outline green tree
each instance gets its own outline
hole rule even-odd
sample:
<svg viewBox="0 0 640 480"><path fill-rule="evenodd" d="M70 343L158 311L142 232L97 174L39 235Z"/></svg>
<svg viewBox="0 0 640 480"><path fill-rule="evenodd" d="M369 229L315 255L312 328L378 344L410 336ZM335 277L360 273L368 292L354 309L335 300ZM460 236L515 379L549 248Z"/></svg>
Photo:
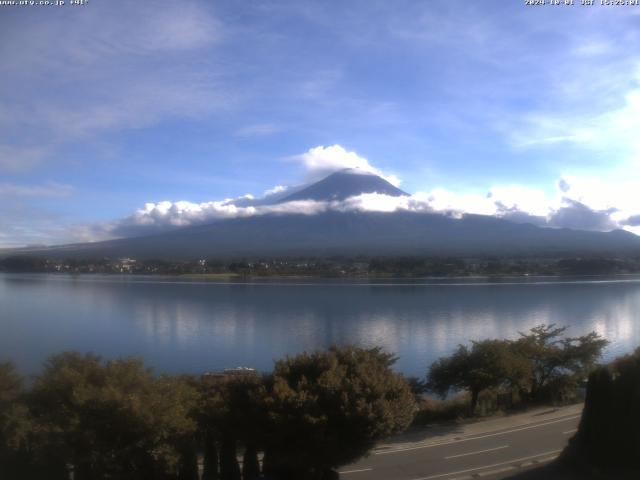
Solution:
<svg viewBox="0 0 640 480"><path fill-rule="evenodd" d="M472 342L471 349L461 344L453 355L441 358L432 364L428 373L428 389L444 397L452 390L458 390L467 389L471 394L470 412L475 412L480 393L486 389L499 387L511 383L519 374L522 364L514 353L509 341L502 340L485 340L477 342Z"/></svg>
<svg viewBox="0 0 640 480"><path fill-rule="evenodd" d="M547 325L542 324L530 329L529 333L520 333L520 337L514 344L514 348L518 355L525 359L528 364L528 374L520 380L519 387L524 396L532 400L540 399L544 395L551 395L550 386L555 384L574 385L576 381L581 380L586 377L601 355L608 342L595 332L579 337L563 337L567 327L557 327L553 324Z"/></svg>
<svg viewBox="0 0 640 480"><path fill-rule="evenodd" d="M406 428L412 420L415 412L415 404L412 392L404 378L390 370L395 358L379 349L364 349L352 347L332 347L328 351L300 354L277 362L272 379L267 403L270 425L265 451L265 472L273 478L298 480L332 478L332 469L353 461L365 454L382 438Z"/></svg>
<svg viewBox="0 0 640 480"><path fill-rule="evenodd" d="M26 477L29 473L30 467L29 450L29 433L32 428L28 410L24 404L24 394L22 377L17 373L13 364L9 362L0 363L0 478L11 478Z"/></svg>
<svg viewBox="0 0 640 480"><path fill-rule="evenodd" d="M11 404L17 400L23 391L23 382L21 377L15 370L15 366L10 362L0 362L0 407L2 412Z"/></svg>
<svg viewBox="0 0 640 480"><path fill-rule="evenodd" d="M139 359L116 360L104 363L96 356L67 352L50 358L45 366L44 371L36 380L30 397L33 415L40 431L42 448L73 467L75 479L144 479L179 474L185 466L185 445L192 441L196 423L188 416L195 402L195 392L181 378L169 377L155 378Z"/></svg>

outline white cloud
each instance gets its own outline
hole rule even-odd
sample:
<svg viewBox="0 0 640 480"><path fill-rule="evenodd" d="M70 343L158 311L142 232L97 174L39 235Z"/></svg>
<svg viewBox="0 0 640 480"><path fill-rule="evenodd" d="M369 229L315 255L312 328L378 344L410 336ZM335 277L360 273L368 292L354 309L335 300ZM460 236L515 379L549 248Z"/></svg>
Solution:
<svg viewBox="0 0 640 480"><path fill-rule="evenodd" d="M0 144L0 171L13 171L11 172L29 170L44 160L47 154L47 149L40 147L22 147Z"/></svg>
<svg viewBox="0 0 640 480"><path fill-rule="evenodd" d="M269 214L300 214L311 215L325 211L332 206L326 202L318 202L309 200L295 201L275 205L237 206L233 200L228 200L197 203L185 201L172 202L166 201L155 203L148 203L142 208L135 211L132 215L121 220L104 225L104 232L113 236L123 236L138 235L168 230L174 228L201 224L224 219L245 217Z"/></svg>
<svg viewBox="0 0 640 480"><path fill-rule="evenodd" d="M573 49L573 54L580 57L587 57L598 56L606 54L611 52L614 47L608 40L601 38L594 38L586 41Z"/></svg>
<svg viewBox="0 0 640 480"><path fill-rule="evenodd" d="M582 203L595 211L606 212L616 227L640 234L640 230L637 226L626 223L626 220L640 213L640 205L637 200L640 189L640 181L631 176L626 179L618 179L614 180L598 178L571 176L562 177L567 186L565 196L570 199Z"/></svg>
<svg viewBox="0 0 640 480"><path fill-rule="evenodd" d="M490 188L487 198L502 205L506 209L523 211L535 216L546 216L554 200L550 198L544 191L534 188L514 185Z"/></svg>
<svg viewBox="0 0 640 480"><path fill-rule="evenodd" d="M44 18L38 15L23 17L6 33L13 41L0 44L0 54L7 83L21 86L0 102L0 170L29 170L47 161L55 161L57 153L66 146L97 138L102 134L152 126L169 119L182 118L197 118L224 110L238 98L222 88L221 76L208 69L204 61L193 62L204 48L219 43L224 36L222 25L208 7L190 2L165 2L152 9L135 2L99 3L88 9L73 9ZM38 148L6 146L10 143L37 144ZM22 45L19 51L8 44Z"/></svg>
<svg viewBox="0 0 640 480"><path fill-rule="evenodd" d="M0 183L0 196L21 197L66 197L71 195L73 191L73 187L69 185L60 184L52 182L44 185L21 185L6 183Z"/></svg>
<svg viewBox="0 0 640 480"><path fill-rule="evenodd" d="M152 225L183 226L201 222L206 220L250 215L255 213L253 207L240 208L226 201L195 203L184 201L173 202L167 201L156 203L148 203L142 208L137 210L132 216L125 220L125 224L130 223L134 225Z"/></svg>
<svg viewBox="0 0 640 480"><path fill-rule="evenodd" d="M288 187L281 185L277 185L272 188L265 191L264 194L265 196L272 195L284 192L288 189Z"/></svg>
<svg viewBox="0 0 640 480"><path fill-rule="evenodd" d="M249 138L254 137L260 137L269 136L279 132L281 129L277 125L268 123L260 124L256 124L248 125L239 129L235 132L236 136Z"/></svg>
<svg viewBox="0 0 640 480"><path fill-rule="evenodd" d="M518 185L494 186L485 193L458 192L440 188L405 196L391 196L375 193L366 193L339 201L320 201L306 200L272 204L256 202L243 202L242 200L256 200L251 194L235 199L197 203L187 201L148 203L126 218L105 224L79 226L76 233L81 234L81 239L100 239L148 234L176 228L203 224L220 220L272 214L295 214L312 215L330 211L396 212L439 213L456 217L466 214L488 215L507 219L519 223L532 223L539 226L605 231L619 228L640 234L640 206L635 202L636 192L640 190L640 181L629 181L625 184L608 184L600 180L565 175L556 182L554 194L549 194L542 190ZM267 196L282 193L287 187L279 186L265 192Z"/></svg>
<svg viewBox="0 0 640 480"><path fill-rule="evenodd" d="M310 100L317 100L326 101L328 94L341 78L343 74L340 70L330 69L331 70L315 71L312 77L303 80L300 84L295 87L301 97Z"/></svg>
<svg viewBox="0 0 640 480"><path fill-rule="evenodd" d="M126 218L106 226L106 230L118 236L146 233L191 225L196 225L224 219L273 214L295 214L312 215L329 211L370 211L391 212L400 210L425 212L432 210L427 199L419 195L414 197L404 196L396 197L373 193L351 197L343 201L329 201L299 200L270 205L237 206L236 200L227 200L216 202L195 203L183 201L175 202L165 201L157 203L149 203Z"/></svg>
<svg viewBox="0 0 640 480"><path fill-rule="evenodd" d="M302 163L309 172L322 174L343 169L356 169L368 173L372 173L383 178L395 186L399 186L401 181L397 176L385 174L377 168L373 167L366 158L360 156L355 152L349 151L337 144L330 146L317 146L300 155L295 156L291 158Z"/></svg>
<svg viewBox="0 0 640 480"><path fill-rule="evenodd" d="M640 181L631 180L624 184L609 184L597 179L566 176L558 180L553 195L533 188L515 185L491 187L486 193L457 192L441 188L405 196L391 196L375 193L366 193L339 201L320 201L306 200L272 204L256 202L244 203L239 200L254 199L250 194L234 199L196 203L187 201L148 203L128 217L108 223L96 223L65 227L65 231L48 226L46 232L17 232L33 244L38 238L71 238L75 241L93 241L157 233L177 228L204 224L226 219L256 216L293 214L312 215L330 211L393 212L438 213L459 218L465 214L474 214L494 216L520 223L530 223L540 226L602 231L620 228L640 235L640 206L634 200L640 188ZM68 186L52 184L41 187L27 187L23 189L0 184L0 192L29 195L65 194ZM279 186L271 190L281 194L283 187Z"/></svg>
<svg viewBox="0 0 640 480"><path fill-rule="evenodd" d="M177 9L171 8L158 8L151 12L146 8L147 21L140 25L135 18L130 21L136 24L134 28L126 28L128 42L125 46L129 49L142 49L155 52L189 50L204 47L221 39L223 25L205 10L194 5L183 2ZM112 42L112 39L104 39ZM132 37L131 32L135 32Z"/></svg>
<svg viewBox="0 0 640 480"><path fill-rule="evenodd" d="M565 142L577 143L584 147L603 149L611 147L616 150L626 149L635 154L640 154L640 138L637 134L640 129L640 88L627 93L624 98L624 103L619 108L590 117L547 119L533 117L532 122L538 124L539 132L539 137L530 139L531 143L540 142L544 143Z"/></svg>
<svg viewBox="0 0 640 480"><path fill-rule="evenodd" d="M496 209L495 202L491 200L485 195L481 195L473 193L463 193L450 191L443 188L436 188L430 192L422 194L422 198L426 198L429 204L435 211L442 212L456 212L460 214L465 213L488 215L495 213Z"/></svg>
<svg viewBox="0 0 640 480"><path fill-rule="evenodd" d="M364 211L392 212L400 210L410 210L415 207L415 203L410 196L392 196L375 193L367 193L361 195L348 198L341 202L336 204L334 208L344 211L351 211L355 210Z"/></svg>
<svg viewBox="0 0 640 480"><path fill-rule="evenodd" d="M522 148L527 148L565 144L580 150L587 150L605 153L610 163L606 167L610 170L612 165L619 169L637 169L640 165L640 95L640 66L632 77L635 84L632 88L623 91L616 102L590 112L560 111L537 111L524 116L524 120L520 126L510 131L510 136L515 146Z"/></svg>
<svg viewBox="0 0 640 480"><path fill-rule="evenodd" d="M375 193L366 193L339 201L316 201L308 200L277 203L295 188L279 185L265 191L263 197L255 198L251 193L238 198L197 203L186 201L167 201L148 203L125 218L105 223L96 223L72 226L63 232L47 225L48 235L35 231L21 234L24 238L35 239L42 237L59 238L64 232L76 241L90 241L155 233L177 228L204 224L220 220L272 214L297 214L312 215L329 211L396 212L439 213L456 217L466 214L490 215L521 223L531 223L541 226L603 231L620 228L640 234L640 205L637 201L637 193L640 189L640 181L633 179L615 180L564 174L549 191L521 185L495 185L482 192L455 191L440 187L411 195L391 196ZM294 158L302 163L310 173L327 174L333 171L348 168L371 174L385 176L365 158L338 145L315 147ZM4 183L0 185L0 196L26 197L45 196L66 196L72 194L72 186L59 184L23 185Z"/></svg>
<svg viewBox="0 0 640 480"><path fill-rule="evenodd" d="M551 213L546 220L549 226L584 230L601 231L609 231L620 227L611 217L612 210L595 210L580 202L566 198L565 197L561 207Z"/></svg>

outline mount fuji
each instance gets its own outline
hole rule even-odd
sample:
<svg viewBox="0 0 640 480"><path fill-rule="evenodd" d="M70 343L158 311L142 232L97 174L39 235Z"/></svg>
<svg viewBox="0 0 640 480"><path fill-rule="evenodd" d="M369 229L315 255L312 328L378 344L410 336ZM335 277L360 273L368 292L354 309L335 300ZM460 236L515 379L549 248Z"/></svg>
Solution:
<svg viewBox="0 0 640 480"><path fill-rule="evenodd" d="M441 213L400 210L389 212L335 209L328 207L313 213L277 208L254 215L214 220L199 225L182 227L152 235L123 238L98 242L15 250L9 253L62 258L130 257L144 259L187 259L204 258L313 256L318 257L334 255L520 255L553 256L585 254L640 254L640 237L621 230L601 232L542 227L489 216L467 214L457 217ZM378 175L354 170L340 170L308 186L266 197L255 204L281 207L306 201L328 206L366 193L397 197L409 195Z"/></svg>

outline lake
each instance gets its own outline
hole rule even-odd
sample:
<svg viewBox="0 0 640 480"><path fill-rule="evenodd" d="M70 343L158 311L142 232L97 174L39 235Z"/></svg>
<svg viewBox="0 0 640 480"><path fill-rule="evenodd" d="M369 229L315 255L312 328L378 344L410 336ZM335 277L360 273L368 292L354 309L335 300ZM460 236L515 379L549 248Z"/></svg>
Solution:
<svg viewBox="0 0 640 480"><path fill-rule="evenodd" d="M606 352L607 359L632 351L640 342L640 276L569 278L558 279L554 277L487 279L427 279L400 281L331 280L193 281L164 277L21 274L0 274L0 359L12 359L24 373L36 373L48 355L65 350L90 351L107 357L140 356L159 373L198 373L243 365L269 371L275 359L302 351L323 348L333 344L379 345L400 356L395 368L408 375L424 375L429 364L439 357L451 353L458 344L485 338L517 338L518 333L543 322L569 326L568 333L575 336L594 330L612 341Z"/></svg>

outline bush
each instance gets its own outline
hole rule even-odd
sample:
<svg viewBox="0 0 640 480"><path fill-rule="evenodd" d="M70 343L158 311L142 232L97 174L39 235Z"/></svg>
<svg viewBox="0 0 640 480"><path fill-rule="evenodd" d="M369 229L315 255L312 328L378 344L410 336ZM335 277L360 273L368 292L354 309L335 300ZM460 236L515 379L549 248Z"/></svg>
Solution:
<svg viewBox="0 0 640 480"><path fill-rule="evenodd" d="M132 359L103 362L99 357L68 352L50 358L42 374L38 376L28 398L28 405L37 428L35 439L37 447L35 462L45 462L47 468L63 471L71 464L76 480L108 478L121 479L161 478L178 472L181 459L182 447L195 433L195 423L188 415L195 401L195 391L175 376L155 378L140 360Z"/></svg>
<svg viewBox="0 0 640 480"><path fill-rule="evenodd" d="M458 420L467 417L469 413L469 408L471 399L469 394L466 392L444 400L440 400L432 397L425 397L419 405L413 421L413 425L418 426L423 426L431 424Z"/></svg>
<svg viewBox="0 0 640 480"><path fill-rule="evenodd" d="M271 376L228 374L206 375L201 378L153 375L138 358L104 361L97 356L68 352L50 357L30 389L25 391L11 364L0 364L0 479L27 479L68 480L72 472L75 480L196 480L198 476L198 456L204 459L203 480L254 480L261 477L258 452L264 452L263 468L266 478L282 480L324 480L338 477L333 468L356 460L386 436L403 430L411 421L415 412L414 394L405 379L390 369L396 358L380 349L336 348L325 351L302 354L279 361ZM242 470L237 461L238 453L244 453Z"/></svg>
<svg viewBox="0 0 640 480"><path fill-rule="evenodd" d="M415 411L414 395L405 379L390 369L396 358L380 349L340 348L334 347L325 352L305 353L277 362L267 400L271 423L267 449L265 453L265 464L269 466L269 473L276 474L278 478L299 480L324 478L331 469L354 461L366 453L381 439L405 429L412 421Z"/></svg>

